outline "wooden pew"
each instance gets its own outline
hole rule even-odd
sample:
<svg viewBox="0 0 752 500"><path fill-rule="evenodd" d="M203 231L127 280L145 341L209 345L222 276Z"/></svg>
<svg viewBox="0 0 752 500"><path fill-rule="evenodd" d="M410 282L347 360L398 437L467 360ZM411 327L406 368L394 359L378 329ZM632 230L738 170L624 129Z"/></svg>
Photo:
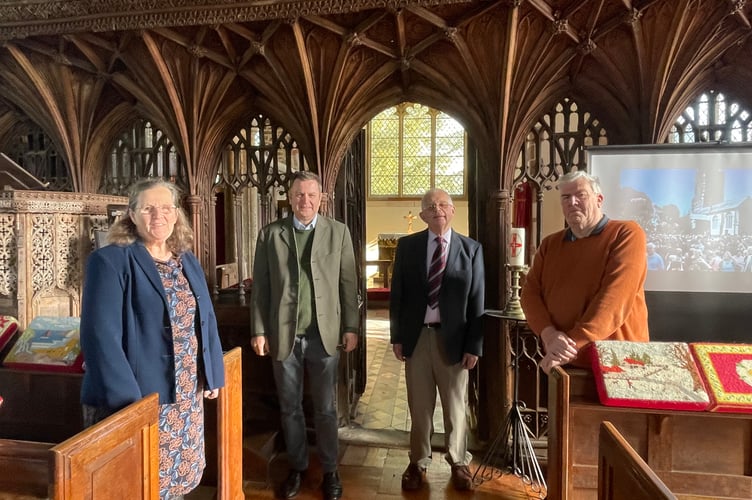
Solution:
<svg viewBox="0 0 752 500"><path fill-rule="evenodd" d="M158 462L158 398L155 393L132 404L100 422L57 445L27 441L0 439L0 497L49 498L55 500L76 500L86 498L94 498L104 500L121 498L155 500L159 498Z"/></svg>
<svg viewBox="0 0 752 500"><path fill-rule="evenodd" d="M749 500L752 496L752 414L705 412L612 407L600 404L592 373L586 370L557 368L549 376L549 413L547 482L549 499L592 500L597 499L598 475L598 435L601 422L608 421L617 427L626 441L675 495L680 499L701 498Z"/></svg>
<svg viewBox="0 0 752 500"><path fill-rule="evenodd" d="M0 498L30 497L35 498L48 498L48 481L51 444L4 439L0 439Z"/></svg>
<svg viewBox="0 0 752 500"><path fill-rule="evenodd" d="M154 394L122 410L93 426L83 430L57 445L51 443L0 438L0 498L51 498L55 500L90 498L98 500L117 499L159 499L158 472L158 397ZM226 383L216 400L206 400L206 436L207 466L202 483L215 487L217 500L244 500L243 483L242 368L241 359L241 348L235 348L224 354Z"/></svg>
<svg viewBox="0 0 752 500"><path fill-rule="evenodd" d="M600 428L598 454L598 500L676 500L676 496L672 494L666 486L610 422L602 422Z"/></svg>
<svg viewBox="0 0 752 500"><path fill-rule="evenodd" d="M245 496L243 490L243 412L242 361L241 348L237 347L225 353L224 357L225 375L225 387L220 390L216 405L217 467L217 500L243 500ZM211 429L207 428L205 432L209 433Z"/></svg>

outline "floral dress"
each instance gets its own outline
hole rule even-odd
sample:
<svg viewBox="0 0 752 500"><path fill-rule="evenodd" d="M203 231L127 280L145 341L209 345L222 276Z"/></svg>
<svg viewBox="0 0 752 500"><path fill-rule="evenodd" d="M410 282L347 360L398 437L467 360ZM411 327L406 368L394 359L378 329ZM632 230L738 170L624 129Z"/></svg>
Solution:
<svg viewBox="0 0 752 500"><path fill-rule="evenodd" d="M172 258L166 262L155 261L165 289L172 328L174 351L176 386L176 403L160 405L159 428L159 462L160 498L171 498L186 494L198 486L205 466L204 443L204 426L202 388L199 383L197 356L199 349L194 324L196 309L196 301L188 282L183 273L179 259Z"/></svg>

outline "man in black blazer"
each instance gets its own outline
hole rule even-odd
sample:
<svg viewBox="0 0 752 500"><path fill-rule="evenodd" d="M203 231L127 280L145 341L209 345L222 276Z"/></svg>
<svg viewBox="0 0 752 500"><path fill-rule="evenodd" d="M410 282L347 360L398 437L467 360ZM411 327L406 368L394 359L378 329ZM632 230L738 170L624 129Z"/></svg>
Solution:
<svg viewBox="0 0 752 500"><path fill-rule="evenodd" d="M410 463L402 477L402 489L418 490L425 480L425 472L431 460L431 438L437 388L441 399L445 428L446 459L452 467L452 484L457 490L471 489L472 479L468 466L471 457L467 450L467 424L466 415L468 371L474 367L482 353L482 335L481 320L484 310L484 266L482 248L478 242L452 231L451 223L455 210L448 192L433 188L423 196L420 217L428 226L427 230L400 238L396 250L390 293L390 328L394 354L399 360L404 361L409 407L412 421L410 435ZM436 250L440 244L444 250Z"/></svg>

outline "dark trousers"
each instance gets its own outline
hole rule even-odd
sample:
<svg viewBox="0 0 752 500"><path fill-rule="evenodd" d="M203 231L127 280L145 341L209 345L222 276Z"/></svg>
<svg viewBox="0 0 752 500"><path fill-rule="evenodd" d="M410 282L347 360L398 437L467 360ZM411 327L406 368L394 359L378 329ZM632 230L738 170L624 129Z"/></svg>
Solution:
<svg viewBox="0 0 752 500"><path fill-rule="evenodd" d="M318 452L324 472L336 472L338 455L338 423L336 403L336 391L339 354L330 357L326 352L320 338L317 334L311 338L297 337L292 351L289 357L283 361L273 361L273 369L280 406L282 427L290 468L301 471L308 469L308 453L305 418L303 409L304 379L304 368L307 375L314 408L314 422Z"/></svg>

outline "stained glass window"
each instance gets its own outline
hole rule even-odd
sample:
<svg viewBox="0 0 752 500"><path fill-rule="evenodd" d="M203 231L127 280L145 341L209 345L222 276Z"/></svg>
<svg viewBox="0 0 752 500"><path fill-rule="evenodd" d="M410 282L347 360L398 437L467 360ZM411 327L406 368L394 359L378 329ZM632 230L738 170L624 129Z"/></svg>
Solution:
<svg viewBox="0 0 752 500"><path fill-rule="evenodd" d="M463 197L465 193L465 130L458 122L443 112L415 103L403 103L382 112L372 119L367 128L369 137L370 169L369 196L373 198L414 198L422 196L429 188L441 188L455 197Z"/></svg>

